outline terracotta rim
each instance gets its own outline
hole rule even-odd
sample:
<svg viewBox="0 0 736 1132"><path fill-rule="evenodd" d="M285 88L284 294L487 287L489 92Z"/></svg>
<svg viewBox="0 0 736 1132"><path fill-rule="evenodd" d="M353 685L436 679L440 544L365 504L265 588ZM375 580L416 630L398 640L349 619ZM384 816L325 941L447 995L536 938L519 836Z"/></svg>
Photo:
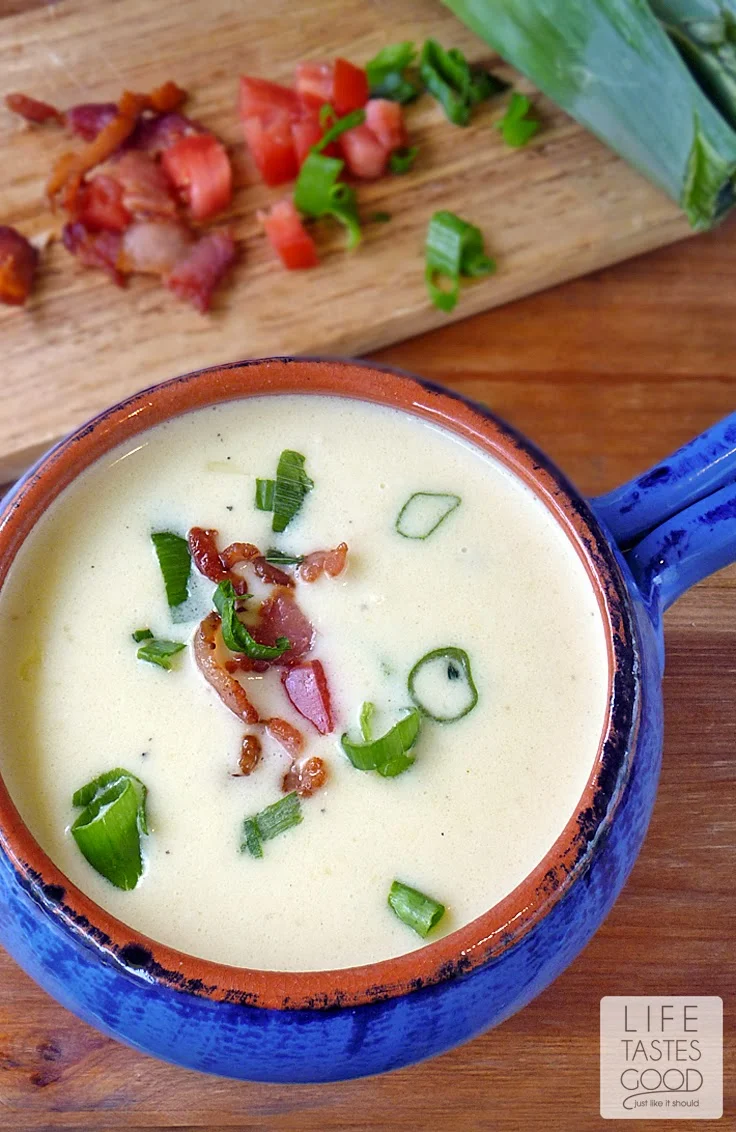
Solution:
<svg viewBox="0 0 736 1132"><path fill-rule="evenodd" d="M50 451L12 491L0 516L0 587L24 538L53 499L87 466L120 443L173 416L216 403L255 395L293 393L340 395L395 407L438 424L494 455L531 487L566 530L596 590L609 643L609 710L594 767L577 808L551 850L527 878L501 902L468 925L415 952L375 964L324 972L275 972L233 967L193 957L140 935L107 913L67 880L30 835L0 778L0 845L12 861L21 885L64 929L137 978L211 999L277 1009L321 1009L380 1001L431 985L476 968L501 954L535 926L585 872L606 836L627 778L638 725L637 652L628 593L612 550L584 501L541 453L486 409L440 387L399 372L362 363L300 358L275 358L198 371L141 392L100 415Z"/></svg>

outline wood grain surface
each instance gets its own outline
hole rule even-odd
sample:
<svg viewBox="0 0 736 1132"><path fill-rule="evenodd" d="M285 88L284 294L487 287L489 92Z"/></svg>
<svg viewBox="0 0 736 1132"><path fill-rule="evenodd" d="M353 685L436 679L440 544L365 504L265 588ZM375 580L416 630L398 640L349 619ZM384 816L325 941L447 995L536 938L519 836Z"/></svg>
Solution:
<svg viewBox="0 0 736 1132"><path fill-rule="evenodd" d="M23 0L0 0L0 95L19 89L65 107L76 102L116 98L124 86L144 91L171 77L193 92L190 112L221 135L232 151L237 193L228 216L241 247L241 260L209 317L200 317L150 279L139 278L121 292L99 273L82 268L54 241L44 255L39 288L25 310L0 308L3 378L0 387L0 479L19 473L49 443L106 405L157 380L216 362L277 353L359 353L449 322L428 300L423 279L422 252L428 219L434 210L448 207L480 226L499 265L496 276L465 287L456 319L683 237L688 228L674 205L547 100L536 98L544 129L523 151L506 148L492 123L503 113L503 98L481 106L467 130L450 126L437 103L427 96L408 109L409 129L420 150L413 172L360 187L364 216L385 209L394 217L389 224L368 223L363 247L348 257L338 225L319 235L325 256L318 271L287 274L274 261L256 218L256 209L286 193L260 185L245 149L235 109L237 75L247 71L290 83L295 61L343 54L361 63L390 41L434 35L443 43L463 48L472 60L492 62L488 49L435 0L329 0L295 5L289 0L106 0L69 0L44 4ZM0 223L15 224L29 237L59 232L62 222L44 205L43 188L52 160L69 145L59 130L22 127L0 107ZM510 69L499 65L499 73L517 81Z"/></svg>
<svg viewBox="0 0 736 1132"><path fill-rule="evenodd" d="M598 1014L600 997L609 994L716 994L724 998L726 1027L726 1114L722 1121L683 1121L669 1127L696 1132L721 1132L736 1127L734 848L736 712L736 569L732 568L696 587L667 615L666 733L663 774L650 832L630 880L605 924L570 968L530 1006L495 1030L431 1062L381 1078L332 1085L285 1087L219 1081L165 1065L104 1039L51 1000L0 953L0 1127L11 1129L188 1129L401 1130L588 1132L610 1126L598 1116ZM736 222L716 232L383 351L380 360L409 368L487 402L544 447L586 492L600 492L631 476L736 406ZM627 1127L661 1130L661 1123L645 1121Z"/></svg>

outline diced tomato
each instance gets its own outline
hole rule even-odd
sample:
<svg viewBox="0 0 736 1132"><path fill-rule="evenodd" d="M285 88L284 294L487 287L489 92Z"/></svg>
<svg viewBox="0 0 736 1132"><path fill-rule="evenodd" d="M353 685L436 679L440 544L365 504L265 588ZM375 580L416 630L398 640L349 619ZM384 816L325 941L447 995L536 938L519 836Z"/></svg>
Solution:
<svg viewBox="0 0 736 1132"><path fill-rule="evenodd" d="M76 216L89 230L96 231L103 230L124 231L132 221L131 213L125 207L123 201L123 188L119 182L101 173L82 186L75 203Z"/></svg>
<svg viewBox="0 0 736 1132"><path fill-rule="evenodd" d="M333 97L333 105L338 115L342 116L353 110L364 107L369 98L369 86L366 71L341 58L336 58L334 66Z"/></svg>
<svg viewBox="0 0 736 1132"><path fill-rule="evenodd" d="M182 138L163 153L161 160L165 171L181 196L185 199L194 220L205 221L226 207L232 198L232 170L228 156L223 145L210 133Z"/></svg>
<svg viewBox="0 0 736 1132"><path fill-rule="evenodd" d="M321 105L332 102L333 94L333 66L325 63L298 63L296 70L296 79L295 83L296 91L301 95L310 96Z"/></svg>
<svg viewBox="0 0 736 1132"><path fill-rule="evenodd" d="M298 712L306 719L310 721L321 734L328 734L335 728L332 716L330 695L323 667L320 661L316 660L293 666L282 674L282 683L289 699Z"/></svg>
<svg viewBox="0 0 736 1132"><path fill-rule="evenodd" d="M339 137L340 145L349 170L354 176L364 179L377 179L385 173L389 152L381 143L373 132L367 125L363 124L346 131Z"/></svg>
<svg viewBox="0 0 736 1132"><path fill-rule="evenodd" d="M262 117L248 117L242 121L247 144L264 181L269 185L274 186L293 180L297 175L299 166L291 130L292 121L289 113L279 110L272 110Z"/></svg>
<svg viewBox="0 0 736 1132"><path fill-rule="evenodd" d="M312 146L321 140L323 132L317 115L305 114L291 124L291 130L298 163L300 167L308 155Z"/></svg>
<svg viewBox="0 0 736 1132"><path fill-rule="evenodd" d="M407 145L408 139L403 117L401 105L397 102L384 99L370 99L365 106L366 120L366 125L374 134L383 147L390 152Z"/></svg>
<svg viewBox="0 0 736 1132"><path fill-rule="evenodd" d="M274 205L269 213L259 212L258 217L272 246L286 268L293 270L316 266L318 262L317 250L314 241L305 228L297 210L290 199L285 199Z"/></svg>
<svg viewBox="0 0 736 1132"><path fill-rule="evenodd" d="M262 116L274 110L280 110L295 115L299 114L300 106L300 100L297 92L267 80L242 75L240 82L239 105L240 116L244 119Z"/></svg>

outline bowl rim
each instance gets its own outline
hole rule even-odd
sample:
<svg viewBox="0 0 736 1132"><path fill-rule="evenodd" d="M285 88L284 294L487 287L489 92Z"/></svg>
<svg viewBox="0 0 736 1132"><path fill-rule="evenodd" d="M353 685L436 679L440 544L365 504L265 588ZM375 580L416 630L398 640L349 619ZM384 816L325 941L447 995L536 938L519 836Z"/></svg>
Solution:
<svg viewBox="0 0 736 1132"><path fill-rule="evenodd" d="M386 1000L448 980L498 958L537 925L585 872L605 842L629 774L639 726L639 648L631 599L616 554L587 503L560 472L536 447L485 407L453 391L400 370L368 362L306 357L278 357L233 363L195 371L138 392L102 412L48 451L5 497L0 514L0 590L17 551L45 509L79 473L104 454L143 431L183 413L227 401L265 395L301 394L341 396L391 406L437 424L495 456L534 491L570 537L595 589L606 634L609 662L609 706L594 766L577 807L549 852L520 884L493 907L468 924L416 950L376 963L325 971L284 972L235 967L196 957L152 940L110 915L66 878L37 843L22 820L0 775L0 848L10 860L23 887L63 929L117 967L146 982L215 1000L279 1010L349 1007Z"/></svg>

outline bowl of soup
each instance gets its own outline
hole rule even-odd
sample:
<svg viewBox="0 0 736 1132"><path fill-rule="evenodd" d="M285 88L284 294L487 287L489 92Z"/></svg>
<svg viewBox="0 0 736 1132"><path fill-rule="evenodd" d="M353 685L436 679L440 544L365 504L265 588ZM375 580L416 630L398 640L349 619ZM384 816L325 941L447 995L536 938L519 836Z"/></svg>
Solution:
<svg viewBox="0 0 736 1132"><path fill-rule="evenodd" d="M296 358L247 362L191 374L142 392L102 414L47 454L4 501L0 529L0 941L25 970L65 1006L112 1037L184 1066L233 1077L284 1082L334 1080L385 1071L431 1056L505 1019L543 989L579 952L611 908L640 849L653 804L661 750L662 612L689 584L736 557L728 471L733 431L723 424L687 450L611 495L587 503L543 455L485 408L409 375L357 363Z"/></svg>

